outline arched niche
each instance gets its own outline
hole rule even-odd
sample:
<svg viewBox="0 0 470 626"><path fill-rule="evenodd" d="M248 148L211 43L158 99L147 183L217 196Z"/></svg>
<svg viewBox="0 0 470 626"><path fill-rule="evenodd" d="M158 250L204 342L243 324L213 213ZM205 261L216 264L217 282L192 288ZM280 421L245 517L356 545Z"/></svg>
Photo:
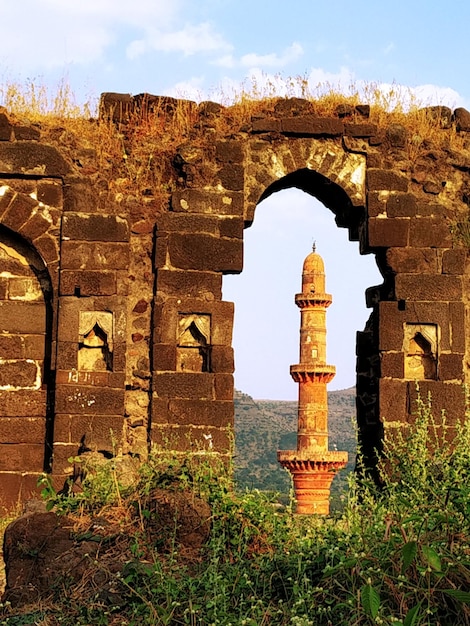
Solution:
<svg viewBox="0 0 470 626"><path fill-rule="evenodd" d="M210 372L210 316L198 314L180 314L178 322L177 363L177 371L196 372Z"/></svg>
<svg viewBox="0 0 470 626"><path fill-rule="evenodd" d="M4 458L0 465L0 482L3 472L18 472L24 476L37 474L48 468L51 460L52 421L53 411L53 379L51 367L52 333L52 286L47 268L38 252L20 236L4 226L0 226L0 412L3 431L8 433L3 440L12 452L9 458Z"/></svg>
<svg viewBox="0 0 470 626"><path fill-rule="evenodd" d="M436 324L405 324L404 333L404 345L403 349L405 357L405 379L418 381L423 380L437 380L438 346L438 328Z"/></svg>

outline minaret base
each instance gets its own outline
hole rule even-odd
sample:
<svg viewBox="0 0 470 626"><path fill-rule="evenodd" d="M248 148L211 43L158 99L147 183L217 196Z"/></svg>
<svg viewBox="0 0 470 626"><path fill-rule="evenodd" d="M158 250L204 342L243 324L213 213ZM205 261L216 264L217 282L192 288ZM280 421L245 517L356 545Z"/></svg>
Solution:
<svg viewBox="0 0 470 626"><path fill-rule="evenodd" d="M278 462L292 474L296 501L296 513L309 515L313 514L324 515L329 515L329 505L331 484L336 472L345 467L348 459L348 453L336 451L314 452L309 451L308 459L298 451L278 451Z"/></svg>

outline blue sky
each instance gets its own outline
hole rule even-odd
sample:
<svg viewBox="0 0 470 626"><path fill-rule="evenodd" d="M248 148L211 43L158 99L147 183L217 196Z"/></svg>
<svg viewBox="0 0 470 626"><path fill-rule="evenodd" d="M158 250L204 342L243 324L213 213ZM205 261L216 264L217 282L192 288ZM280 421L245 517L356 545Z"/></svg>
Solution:
<svg viewBox="0 0 470 626"><path fill-rule="evenodd" d="M262 92L265 83L275 82L282 96L289 76L304 76L312 89L326 82L342 90L372 83L384 91L411 90L423 103L470 107L470 82L468 78L470 3L466 0L450 0L445 4L432 0L354 1L293 0L284 3L262 0L27 0L0 0L0 14L3 26L0 41L0 88L7 83L32 81L53 87L65 78L79 101L96 102L102 91L169 95L221 100L254 82ZM241 276L224 278L224 297L236 302L236 386L257 398L296 399L296 386L289 378L289 365L298 362L299 312L292 300L299 289L302 262L315 239L327 266L327 288L335 299L328 313L329 362L338 368L331 389L354 385L355 331L362 328L368 315L364 305L364 288L380 281L373 258L359 256L357 243L347 242L347 232L336 228L331 214L312 198L296 190L275 194L259 206L253 227L246 232L245 269Z"/></svg>

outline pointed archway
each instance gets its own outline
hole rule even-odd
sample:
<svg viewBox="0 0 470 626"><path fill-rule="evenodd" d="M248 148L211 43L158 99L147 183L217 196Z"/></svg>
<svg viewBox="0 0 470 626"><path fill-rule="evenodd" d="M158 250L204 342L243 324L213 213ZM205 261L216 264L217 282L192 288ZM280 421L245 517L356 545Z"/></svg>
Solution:
<svg viewBox="0 0 470 626"><path fill-rule="evenodd" d="M39 474L49 467L50 459L52 423L51 402L52 393L51 354L52 313L51 306L52 290L51 281L46 267L39 254L20 236L5 227L0 227L0 427L2 453L0 457L0 489L4 505L10 506L34 491Z"/></svg>

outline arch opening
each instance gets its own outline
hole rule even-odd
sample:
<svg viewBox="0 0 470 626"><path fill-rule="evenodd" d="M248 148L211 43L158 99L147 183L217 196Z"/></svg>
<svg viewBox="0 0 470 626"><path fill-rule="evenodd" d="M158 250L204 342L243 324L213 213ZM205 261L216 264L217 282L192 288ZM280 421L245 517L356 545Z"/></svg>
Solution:
<svg viewBox="0 0 470 626"><path fill-rule="evenodd" d="M11 477L11 472L17 472L21 477L22 484L17 489L30 491L37 478L37 474L50 468L52 448L54 381L52 366L52 330L53 326L52 285L47 267L38 252L18 234L1 225L0 230L0 386L1 422L11 452L11 459L4 459L0 467L0 481L4 472ZM12 486L6 488L6 498L13 487L14 481L10 481Z"/></svg>
<svg viewBox="0 0 470 626"><path fill-rule="evenodd" d="M270 483L277 469L276 450L295 446L295 425L298 388L289 375L289 365L298 362L300 316L293 298L300 289L302 265L315 240L326 267L326 289L334 298L327 315L328 334L327 338L328 362L336 366L337 374L329 386L330 391L348 389L346 409L349 415L341 422L350 428L351 445L356 445L350 418L354 413L356 373L356 331L364 328L368 315L365 304L364 292L369 287L383 281L372 256L361 256L349 240L357 240L364 209L353 206L344 191L323 176L309 170L302 170L271 185L263 194L257 206L252 229L245 231L244 271L241 276L224 277L224 298L235 301L234 345L236 366L235 385L237 390L254 398L261 413L267 405L258 399L287 401L285 406L292 416L290 434L283 432L280 440L274 441L269 433L259 445L263 448L270 446L271 457L267 467L265 488L279 488L279 483ZM238 394L236 398L245 415L250 411L246 397ZM240 426L236 416L236 441ZM340 445L332 436L330 446Z"/></svg>

